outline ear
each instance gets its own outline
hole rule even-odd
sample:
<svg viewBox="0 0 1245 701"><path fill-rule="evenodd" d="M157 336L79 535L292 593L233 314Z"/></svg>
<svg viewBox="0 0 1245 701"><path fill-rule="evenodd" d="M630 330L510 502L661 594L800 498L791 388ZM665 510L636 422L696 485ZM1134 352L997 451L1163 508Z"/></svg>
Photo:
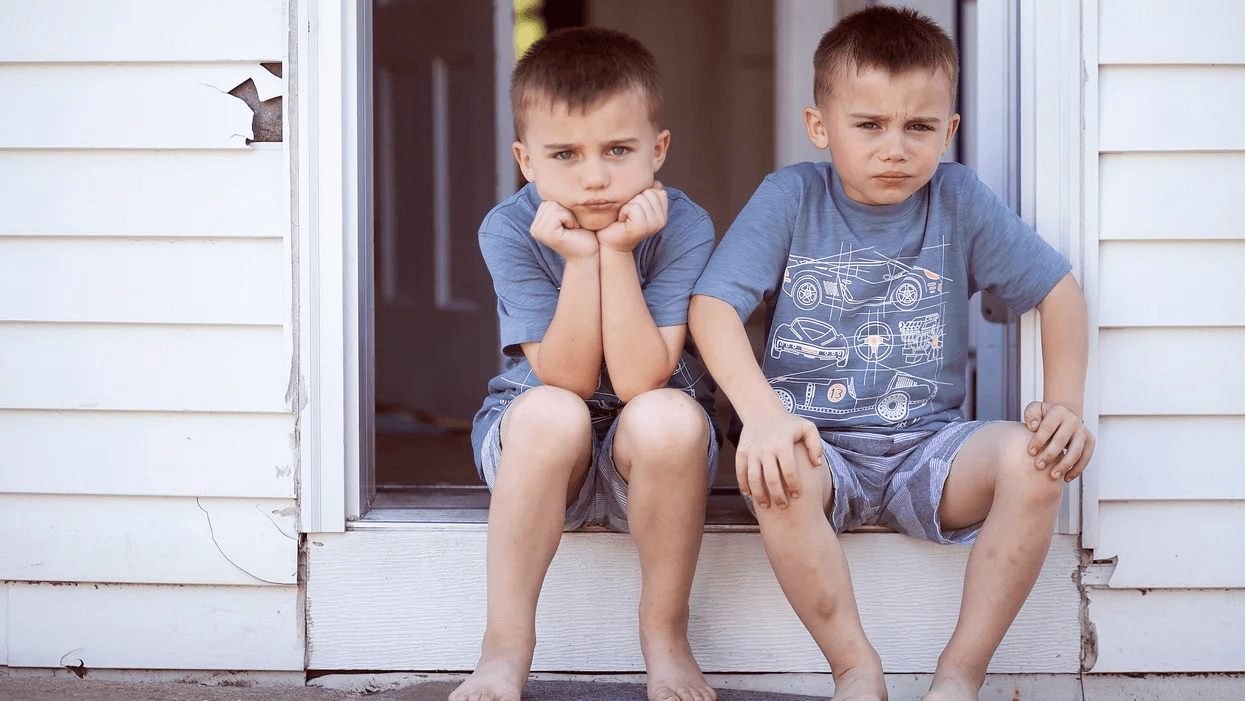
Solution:
<svg viewBox="0 0 1245 701"><path fill-rule="evenodd" d="M669 130L663 130L657 134L653 155L653 172L656 173L662 166L666 157L670 142L671 136Z"/></svg>
<svg viewBox="0 0 1245 701"><path fill-rule="evenodd" d="M947 135L944 143L943 152L945 154L953 138L957 132L961 121L961 116L957 113L953 113L949 119Z"/></svg>
<svg viewBox="0 0 1245 701"><path fill-rule="evenodd" d="M535 182L534 177L534 169L532 168L530 156L523 144L519 141L515 141L512 145L513 154L523 176L529 182Z"/></svg>
<svg viewBox="0 0 1245 701"><path fill-rule="evenodd" d="M814 107L806 107L804 111L804 119L807 132L811 142L818 150L823 150L828 148L829 142L826 126L818 109Z"/></svg>

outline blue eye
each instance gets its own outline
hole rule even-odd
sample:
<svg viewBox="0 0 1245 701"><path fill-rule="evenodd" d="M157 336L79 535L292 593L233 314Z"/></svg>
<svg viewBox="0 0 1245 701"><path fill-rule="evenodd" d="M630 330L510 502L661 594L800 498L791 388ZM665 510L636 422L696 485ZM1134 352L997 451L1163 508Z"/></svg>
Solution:
<svg viewBox="0 0 1245 701"><path fill-rule="evenodd" d="M629 147L619 146L614 146L609 151L610 156L621 157L627 155L630 151Z"/></svg>
<svg viewBox="0 0 1245 701"><path fill-rule="evenodd" d="M574 157L574 152L567 150L569 151L561 151L556 153L552 155L552 158L556 160L569 160Z"/></svg>

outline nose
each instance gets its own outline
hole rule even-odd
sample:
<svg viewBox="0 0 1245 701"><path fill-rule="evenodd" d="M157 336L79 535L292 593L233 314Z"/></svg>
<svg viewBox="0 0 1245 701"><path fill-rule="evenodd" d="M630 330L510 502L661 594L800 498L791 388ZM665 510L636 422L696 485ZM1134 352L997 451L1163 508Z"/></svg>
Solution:
<svg viewBox="0 0 1245 701"><path fill-rule="evenodd" d="M880 156L884 161L891 162L903 162L907 160L907 152L903 131L898 129L888 130L888 132L883 138L880 150Z"/></svg>
<svg viewBox="0 0 1245 701"><path fill-rule="evenodd" d="M584 188L590 190L598 190L606 188L609 184L609 174L607 166L603 160L599 158L588 158L584 164L581 173L581 179Z"/></svg>

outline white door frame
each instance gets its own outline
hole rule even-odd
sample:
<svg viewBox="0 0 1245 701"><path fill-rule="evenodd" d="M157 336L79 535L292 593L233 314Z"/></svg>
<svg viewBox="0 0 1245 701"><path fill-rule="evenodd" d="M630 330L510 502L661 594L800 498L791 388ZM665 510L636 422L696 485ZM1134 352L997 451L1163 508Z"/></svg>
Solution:
<svg viewBox="0 0 1245 701"><path fill-rule="evenodd" d="M370 276L361 274L372 266L371 3L366 0L296 0L293 91L291 165L297 196L292 233L295 259L296 361L291 390L302 398L294 437L299 457L301 531L337 533L366 510L372 491L371 299ZM979 21L998 28L988 36L1019 36L1020 203L1022 217L1069 259L1091 302L1091 324L1095 320L1096 248L1085 245L1085 186L1095 183L1096 163L1087 163L1082 118L1090 103L1085 93L1082 25L1092 25L1095 15L1078 0L992 0L979 4ZM1041 396L1040 338L1035 313L1021 319L1021 402ZM497 79L497 187L499 200L514 190L514 169L500 166L508 162L512 133L505 80ZM1067 489L1059 521L1059 533L1077 533L1081 528L1080 483ZM495 0L495 30L499 47L512 35L513 11L507 0ZM1084 418L1093 431L1098 429L1093 344ZM777 103L786 105L784 58L779 40ZM778 119L779 157L800 141L797 134L786 134ZM497 76L508 76L514 54L500 50L497 57ZM783 15L808 5L796 0L777 3L780 35ZM1096 494L1092 473L1082 480L1089 495ZM1010 43L995 43L991 51L1011 52ZM1097 525L1087 508L1086 525ZM786 92L805 92L791 83Z"/></svg>
<svg viewBox="0 0 1245 701"><path fill-rule="evenodd" d="M371 267L372 216L370 94L371 90L370 3L366 0L296 0L292 22L295 85L293 91L291 165L297 201L292 229L296 285L296 371L290 383L301 398L294 438L299 464L300 531L307 532L340 532L364 510L372 488L365 480L373 451L363 438L370 435L372 391L360 372L360 359L371 358L370 288L361 272Z"/></svg>
<svg viewBox="0 0 1245 701"><path fill-rule="evenodd" d="M300 529L304 532L342 532L368 509L375 492L374 463L373 282L373 234L372 3L368 0L297 0L291 26L296 35L292 52L295 80L291 109L291 166L297 201L292 230L297 318L295 369L292 391L302 397L294 436L299 463ZM515 168L510 166L513 135L508 84L513 62L513 5L507 0L494 0L494 40L498 50L495 64L496 194L498 201L514 192L517 180Z"/></svg>

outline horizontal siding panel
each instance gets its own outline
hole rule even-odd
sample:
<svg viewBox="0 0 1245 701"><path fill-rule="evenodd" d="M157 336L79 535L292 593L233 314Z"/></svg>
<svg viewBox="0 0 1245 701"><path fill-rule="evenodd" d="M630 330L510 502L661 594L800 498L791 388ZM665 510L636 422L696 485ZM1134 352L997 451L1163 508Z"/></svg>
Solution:
<svg viewBox="0 0 1245 701"><path fill-rule="evenodd" d="M0 224L0 235L34 236L39 235L153 237L282 237L289 232L288 174L280 144L263 144L239 151L0 151Z"/></svg>
<svg viewBox="0 0 1245 701"><path fill-rule="evenodd" d="M1121 502L1099 501L1099 537L1094 559L1118 558L1109 585L1114 588L1245 587L1245 505L1245 501L1197 502L1129 501Z"/></svg>
<svg viewBox="0 0 1245 701"><path fill-rule="evenodd" d="M477 661L485 616L485 527L423 526L318 534L309 540L307 586L310 669L422 669L471 670ZM828 672L826 661L787 603L773 576L758 533L706 533L691 597L689 636L701 667L708 672ZM636 637L640 574L633 541L622 533L571 533L564 536L544 582L537 617L538 636L533 671L641 671L644 667ZM864 627L889 673L931 672L955 625L969 548L924 543L897 534L847 534L843 539ZM990 664L991 672L1076 672L1079 668L1079 595L1072 576L1079 560L1075 537L1057 536L1035 588ZM912 572L920 572L919 596L914 596Z"/></svg>
<svg viewBox="0 0 1245 701"><path fill-rule="evenodd" d="M1106 327L1137 326L1245 326L1245 240L1238 241L1124 242L1102 242L1099 249L1100 289L1108 292L1100 297L1099 324ZM1180 293L1191 288L1179 282L1197 280L1198 299L1194 300Z"/></svg>
<svg viewBox="0 0 1245 701"><path fill-rule="evenodd" d="M290 312L285 292L291 271L279 239L187 240L134 240L0 237L0 320L23 321L281 325Z"/></svg>
<svg viewBox="0 0 1245 701"><path fill-rule="evenodd" d="M1090 670L1096 673L1173 672L1231 672L1245 669L1245 590L1210 589L1137 591L1090 588L1088 592L1088 617L1096 634L1097 660Z"/></svg>
<svg viewBox="0 0 1245 701"><path fill-rule="evenodd" d="M38 2L13 2L0 5L0 62L87 62L247 60L254 61L281 61L289 41L284 2L280 0L214 0L210 2L170 2L166 0L128 0L124 3L84 2L80 0L42 0Z"/></svg>
<svg viewBox="0 0 1245 701"><path fill-rule="evenodd" d="M80 664L90 669L303 670L304 649L300 626L298 587L227 587L40 584L12 583L10 594L11 605L9 666L57 669Z"/></svg>
<svg viewBox="0 0 1245 701"><path fill-rule="evenodd" d="M287 413L289 409L285 396L289 381L292 344L281 327L227 327L27 324L0 324L0 367L19 370L0 373L0 409L69 409L255 412Z"/></svg>
<svg viewBox="0 0 1245 701"><path fill-rule="evenodd" d="M0 492L21 493L276 498L295 498L293 468L295 461L293 442L294 418L292 414L249 414L110 412L88 411L0 411L0 445L4 447L6 469L0 470Z"/></svg>
<svg viewBox="0 0 1245 701"><path fill-rule="evenodd" d="M1201 329L1164 329L1101 329L1099 336L1099 391L1101 415L1245 415L1245 374L1240 369L1245 366L1245 328Z"/></svg>
<svg viewBox="0 0 1245 701"><path fill-rule="evenodd" d="M1098 470L1099 498L1105 500L1245 500L1245 454L1240 451L1240 437L1245 435L1245 416L1223 417L1193 417L1183 416L1137 417L1105 416L1100 419L1098 441L1091 469Z"/></svg>
<svg viewBox="0 0 1245 701"><path fill-rule="evenodd" d="M246 140L253 137L251 108L227 92L248 79L254 80L262 100L282 94L284 83L257 63L200 63L192 64L0 64L0 95L5 95L7 104L28 106L24 109L0 110L0 148L65 148L212 149L247 148Z"/></svg>
<svg viewBox="0 0 1245 701"><path fill-rule="evenodd" d="M1178 3L1161 0L1100 0L1098 9L1099 51L1098 60L1100 64L1123 63L1157 63L1180 64L1215 63L1245 63L1245 44L1240 41L1240 29L1245 26L1245 5L1237 0L1182 0Z"/></svg>
<svg viewBox="0 0 1245 701"><path fill-rule="evenodd" d="M0 528L7 546L0 553L0 579L22 581L261 585L296 583L297 553L294 500L268 500L26 495L0 494Z"/></svg>
<svg viewBox="0 0 1245 701"><path fill-rule="evenodd" d="M1099 239L1245 239L1245 222L1240 215L1239 206L1245 199L1245 153L1174 152L1170 153L1124 153L1102 154L1099 161L1100 205Z"/></svg>
<svg viewBox="0 0 1245 701"><path fill-rule="evenodd" d="M1236 127L1238 116L1245 112L1245 66L1196 67L1144 66L1103 66L1099 73L1099 151L1245 150L1245 131Z"/></svg>

